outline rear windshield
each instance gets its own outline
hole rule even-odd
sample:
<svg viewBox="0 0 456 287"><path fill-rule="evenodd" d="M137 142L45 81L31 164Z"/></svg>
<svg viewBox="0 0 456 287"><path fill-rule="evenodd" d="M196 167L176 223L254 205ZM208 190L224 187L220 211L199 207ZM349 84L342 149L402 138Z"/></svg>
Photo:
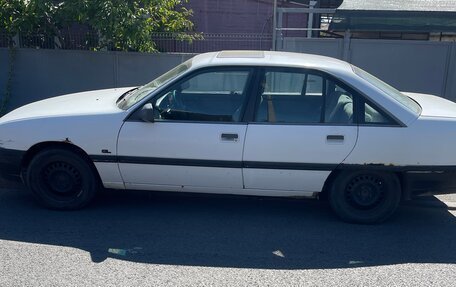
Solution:
<svg viewBox="0 0 456 287"><path fill-rule="evenodd" d="M397 101L411 111L417 115L421 114L421 108L419 104L393 87L365 71L357 67L352 65L352 68L355 73L356 74L373 85L378 88L386 94Z"/></svg>

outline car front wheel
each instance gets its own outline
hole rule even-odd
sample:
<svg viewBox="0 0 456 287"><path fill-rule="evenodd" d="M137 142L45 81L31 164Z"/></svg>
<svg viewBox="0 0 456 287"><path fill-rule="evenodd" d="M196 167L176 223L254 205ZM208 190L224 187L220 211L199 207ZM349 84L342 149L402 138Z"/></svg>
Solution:
<svg viewBox="0 0 456 287"><path fill-rule="evenodd" d="M329 201L332 208L339 217L344 220L349 222L370 224L383 222L391 216L396 210L399 204L401 196L401 190L399 180L394 174L382 172L370 171L360 171L352 172L344 171L337 176L332 185L329 194Z"/></svg>
<svg viewBox="0 0 456 287"><path fill-rule="evenodd" d="M86 159L75 153L69 150L63 149L48 149L37 154L32 160L27 170L26 179L28 186L41 204L48 208L54 209L69 210L78 209L87 205L93 198L96 193L99 186L97 178Z"/></svg>

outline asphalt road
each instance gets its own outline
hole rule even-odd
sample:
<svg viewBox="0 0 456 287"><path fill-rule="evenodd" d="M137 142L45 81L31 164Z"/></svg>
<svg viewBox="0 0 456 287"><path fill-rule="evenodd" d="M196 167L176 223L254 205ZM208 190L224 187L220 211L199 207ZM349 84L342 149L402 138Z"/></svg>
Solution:
<svg viewBox="0 0 456 287"><path fill-rule="evenodd" d="M442 208L443 204L434 199L402 206L395 217L382 225L355 225L341 222L331 212L327 204L309 200L202 196L145 192L104 192L90 208L74 212L62 212L46 210L36 205L29 193L23 190L0 189L0 286L367 286L455 286L456 276L456 212L454 208ZM454 197L445 197L451 201Z"/></svg>

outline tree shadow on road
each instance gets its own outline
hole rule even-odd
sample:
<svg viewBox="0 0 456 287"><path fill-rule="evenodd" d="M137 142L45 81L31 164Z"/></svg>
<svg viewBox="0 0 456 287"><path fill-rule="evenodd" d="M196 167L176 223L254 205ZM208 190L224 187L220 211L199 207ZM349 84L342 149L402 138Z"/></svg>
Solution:
<svg viewBox="0 0 456 287"><path fill-rule="evenodd" d="M347 268L408 263L456 263L456 218L444 208L426 208L410 205L402 206L393 219L381 225L359 225L343 223L334 216L327 205L316 201L246 197L222 197L142 192L104 192L89 208L79 211L68 212L50 211L37 206L27 192L0 190L0 239L77 248L90 252L93 262L100 262L109 257L135 262L158 264L222 267L276 269L310 269Z"/></svg>

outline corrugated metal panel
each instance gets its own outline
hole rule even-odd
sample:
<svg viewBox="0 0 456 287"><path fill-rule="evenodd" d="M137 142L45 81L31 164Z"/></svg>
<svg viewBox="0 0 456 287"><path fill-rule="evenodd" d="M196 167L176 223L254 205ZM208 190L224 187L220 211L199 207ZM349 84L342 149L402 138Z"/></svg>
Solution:
<svg viewBox="0 0 456 287"><path fill-rule="evenodd" d="M338 10L352 10L387 11L415 11L452 12L456 12L456 0L344 0Z"/></svg>
<svg viewBox="0 0 456 287"><path fill-rule="evenodd" d="M329 28L330 30L337 31L349 30L356 31L389 31L412 32L456 32L456 0L403 0L399 1L395 0L344 0L341 6L337 9Z"/></svg>

